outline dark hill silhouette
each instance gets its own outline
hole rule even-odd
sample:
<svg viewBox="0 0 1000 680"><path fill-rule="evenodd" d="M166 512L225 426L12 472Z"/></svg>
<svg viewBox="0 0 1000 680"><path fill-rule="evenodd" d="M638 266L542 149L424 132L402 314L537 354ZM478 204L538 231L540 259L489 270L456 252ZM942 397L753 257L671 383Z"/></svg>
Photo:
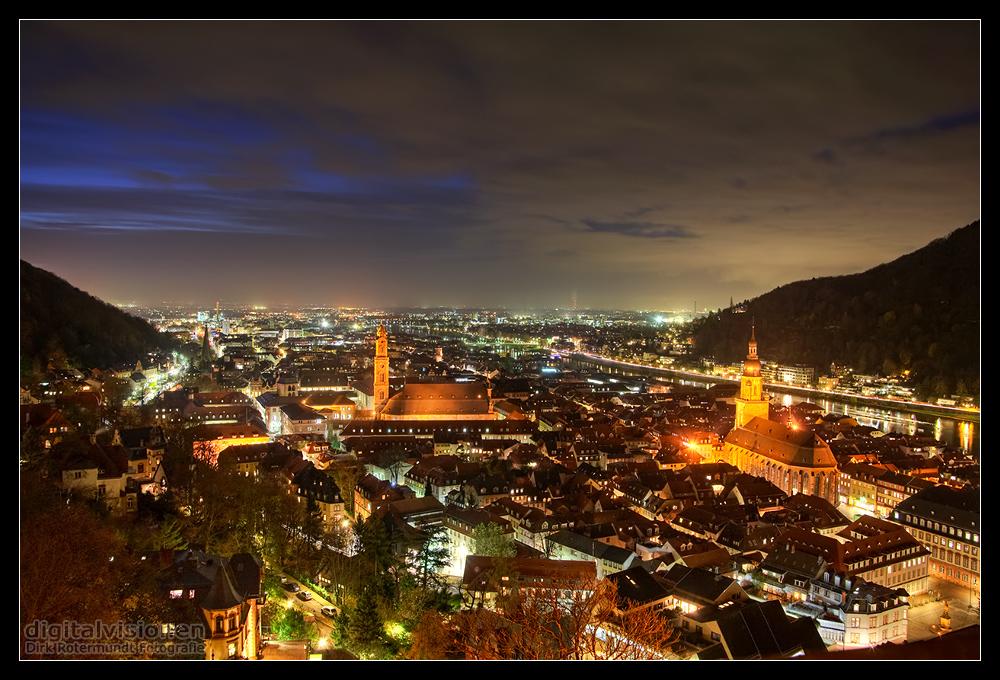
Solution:
<svg viewBox="0 0 1000 680"><path fill-rule="evenodd" d="M698 354L727 364L745 358L751 323L756 322L756 335L763 360L815 366L818 375L827 373L832 364L851 367L863 374L897 375L906 370L921 399L956 394L979 395L980 373L980 225L977 221L902 257L859 274L820 278L788 284L741 305L747 313L736 313L736 308L723 310L695 324L694 339Z"/></svg>
<svg viewBox="0 0 1000 680"><path fill-rule="evenodd" d="M175 343L143 320L130 315L74 287L62 279L22 260L20 264L20 343L22 373L44 369L50 361L60 364L65 363L81 369L105 368L135 361L151 351L173 348Z"/></svg>

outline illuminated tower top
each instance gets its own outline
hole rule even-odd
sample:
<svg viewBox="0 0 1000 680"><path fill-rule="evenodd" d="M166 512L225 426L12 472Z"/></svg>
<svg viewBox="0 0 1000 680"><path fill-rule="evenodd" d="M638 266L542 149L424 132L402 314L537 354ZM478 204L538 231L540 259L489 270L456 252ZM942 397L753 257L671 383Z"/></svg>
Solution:
<svg viewBox="0 0 1000 680"><path fill-rule="evenodd" d="M769 418L769 400L763 393L763 381L761 371L761 364L758 358L754 328L752 327L749 350L740 382L740 395L736 400L736 427L744 427L755 417L760 417L765 419Z"/></svg>
<svg viewBox="0 0 1000 680"><path fill-rule="evenodd" d="M757 349L757 343L755 339L755 329L752 325L751 337L749 344L749 350L746 361L744 363L744 376L761 377L761 364L758 358Z"/></svg>

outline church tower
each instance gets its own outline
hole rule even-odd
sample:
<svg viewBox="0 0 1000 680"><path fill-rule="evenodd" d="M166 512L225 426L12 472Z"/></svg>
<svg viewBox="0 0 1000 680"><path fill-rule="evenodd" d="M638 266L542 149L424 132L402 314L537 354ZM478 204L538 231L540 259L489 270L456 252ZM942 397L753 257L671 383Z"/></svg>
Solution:
<svg viewBox="0 0 1000 680"><path fill-rule="evenodd" d="M377 332L374 365L373 400L373 406L376 410L385 403L389 396L387 333L384 325L380 325Z"/></svg>
<svg viewBox="0 0 1000 680"><path fill-rule="evenodd" d="M758 417L767 419L769 415L769 399L763 395L763 379L761 373L761 364L757 355L757 345L753 328L752 330L747 359L744 363L744 370L740 383L740 396L736 398L736 412L735 427L740 428L745 427L753 418Z"/></svg>
<svg viewBox="0 0 1000 680"><path fill-rule="evenodd" d="M763 381L755 336L752 330L748 354L740 381L740 396L736 398L736 426L725 436L719 459L734 466L744 473L763 478L791 496L799 493L818 496L832 503L837 503L838 464L829 445L811 429L796 429L769 419L769 399L763 392Z"/></svg>

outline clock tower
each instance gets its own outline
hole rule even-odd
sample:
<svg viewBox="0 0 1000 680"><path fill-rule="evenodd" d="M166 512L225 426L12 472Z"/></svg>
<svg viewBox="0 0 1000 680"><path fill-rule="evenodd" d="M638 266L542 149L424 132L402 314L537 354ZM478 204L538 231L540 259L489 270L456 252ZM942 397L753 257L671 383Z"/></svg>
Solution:
<svg viewBox="0 0 1000 680"><path fill-rule="evenodd" d="M376 410L385 403L389 396L388 358L387 343L387 333L384 325L380 325L377 332L374 365L373 398L373 406Z"/></svg>
<svg viewBox="0 0 1000 680"><path fill-rule="evenodd" d="M744 365L744 370L740 380L740 395L736 400L736 413L735 426L738 428L745 427L754 417L769 418L769 399L763 395L763 379L761 373L761 364L757 355L757 345L753 329L752 329L748 355Z"/></svg>

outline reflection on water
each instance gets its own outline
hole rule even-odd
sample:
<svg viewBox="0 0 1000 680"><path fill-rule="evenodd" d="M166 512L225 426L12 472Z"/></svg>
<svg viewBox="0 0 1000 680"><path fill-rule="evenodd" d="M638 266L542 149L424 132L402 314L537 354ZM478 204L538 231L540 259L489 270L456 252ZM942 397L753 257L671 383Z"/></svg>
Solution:
<svg viewBox="0 0 1000 680"><path fill-rule="evenodd" d="M954 419L930 416L898 410L883 409L866 406L855 406L833 400L823 400L817 404L826 412L846 415L857 420L859 424L876 428L886 433L891 432L930 437L943 441L950 446L963 448L978 460L979 456L979 435L974 423ZM801 402L803 398L793 395L776 393L775 401L787 406Z"/></svg>
<svg viewBox="0 0 1000 680"><path fill-rule="evenodd" d="M830 399L825 399L817 403L825 412L845 415L854 418L859 424L876 428L886 433L891 432L931 437L943 441L948 445L965 449L978 461L980 453L980 429L972 422L948 418L942 418L898 410L882 409L864 406L860 407ZM802 396L772 391L773 403L789 406L804 401ZM707 388L711 383L684 379L683 384Z"/></svg>

